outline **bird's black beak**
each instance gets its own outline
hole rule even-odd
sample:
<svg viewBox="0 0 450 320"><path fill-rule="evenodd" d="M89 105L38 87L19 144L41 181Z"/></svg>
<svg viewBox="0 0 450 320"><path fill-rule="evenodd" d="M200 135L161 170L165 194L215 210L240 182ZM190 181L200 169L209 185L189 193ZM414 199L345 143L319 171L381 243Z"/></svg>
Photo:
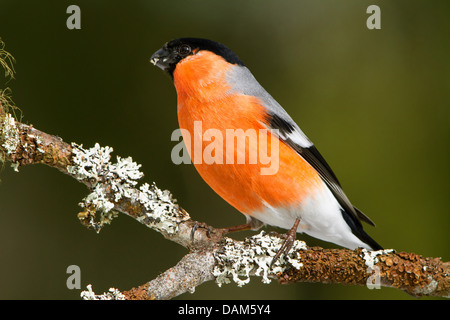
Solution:
<svg viewBox="0 0 450 320"><path fill-rule="evenodd" d="M154 65L166 71L169 67L170 62L171 62L169 57L170 53L166 50L163 48L161 48L152 55L150 59L150 62Z"/></svg>

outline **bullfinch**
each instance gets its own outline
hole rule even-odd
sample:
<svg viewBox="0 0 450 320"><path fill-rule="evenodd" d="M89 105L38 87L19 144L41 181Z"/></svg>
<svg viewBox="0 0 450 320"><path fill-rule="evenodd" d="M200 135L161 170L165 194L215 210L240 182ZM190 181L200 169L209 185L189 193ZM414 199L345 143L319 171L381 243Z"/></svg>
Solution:
<svg viewBox="0 0 450 320"><path fill-rule="evenodd" d="M247 223L225 229L226 232L249 229L257 230L265 224L287 229L286 239L274 260L292 247L297 231L351 249L360 247L370 250L383 249L363 229L361 221L374 226L373 221L350 203L333 171L314 145L289 115L271 95L262 87L239 57L224 45L211 40L196 38L180 38L168 42L151 56L150 61L170 75L176 89L178 122L189 155L199 174L212 189L247 218ZM262 156L255 160L251 153L263 150L275 152L276 165L271 172L263 172L269 166ZM215 141L229 136L230 131L244 133L244 144L233 150L228 142ZM257 138L252 138L251 132L256 132ZM202 157L211 156L215 162ZM213 141L215 152L210 151ZM236 160L241 155L241 161Z"/></svg>

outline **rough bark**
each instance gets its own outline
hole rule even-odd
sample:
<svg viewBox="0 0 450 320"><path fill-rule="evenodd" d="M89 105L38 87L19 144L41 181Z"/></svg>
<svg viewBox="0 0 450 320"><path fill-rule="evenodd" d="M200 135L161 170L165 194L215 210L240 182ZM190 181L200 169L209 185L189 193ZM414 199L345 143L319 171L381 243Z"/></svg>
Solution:
<svg viewBox="0 0 450 320"><path fill-rule="evenodd" d="M350 285L376 285L397 288L415 296L428 295L450 297L449 262L442 262L440 258L425 258L416 254L389 250L377 251L311 248L301 241L296 241L288 256L284 256L270 269L269 264L283 241L279 237L262 233L240 242L224 237L221 230L192 220L187 212L178 205L169 192L158 189L155 184L144 184L137 186L143 175L139 170L140 166L128 158L117 157L117 163L111 162L111 148L97 146L87 149L74 143L66 143L60 138L16 121L2 106L0 101L0 156L3 161L10 162L16 170L23 165L45 164L71 176L88 187L90 193L82 202L82 210L78 215L81 222L88 227L98 231L119 212L124 213L160 233L166 238L191 250L178 264L142 286L125 291L112 290L102 295L95 295L91 288L82 295L87 299L169 299L193 289L206 281L216 281L219 285L233 281L240 285L246 284L252 276L259 276L265 282L275 279L283 283L308 282L335 283ZM194 225L196 229L194 237L192 233Z"/></svg>

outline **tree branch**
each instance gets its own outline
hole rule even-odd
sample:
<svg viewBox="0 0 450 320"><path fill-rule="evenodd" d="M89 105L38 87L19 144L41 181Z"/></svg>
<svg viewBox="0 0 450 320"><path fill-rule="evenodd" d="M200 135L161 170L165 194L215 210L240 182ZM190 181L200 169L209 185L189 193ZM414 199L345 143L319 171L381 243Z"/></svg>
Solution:
<svg viewBox="0 0 450 320"><path fill-rule="evenodd" d="M183 257L178 264L142 286L121 292L115 289L102 295L96 295L90 288L81 295L87 299L169 299L188 291L193 292L195 287L207 281L215 280L219 286L232 281L241 286L249 282L251 276L258 276L266 283L274 279L283 283L306 282L337 283L354 285L383 286L397 288L415 296L428 295L446 297L450 296L449 263L436 258L424 258L413 253L397 252L390 250L377 251L311 248L301 241L296 241L289 254L281 258L269 269L269 264L283 241L279 237L262 233L241 241L223 237L222 230L192 220L187 212L180 207L169 191L160 190L155 184L150 185L145 183L138 187L138 182L143 176L139 166L129 158L117 157L115 164L111 160L112 148L96 146L88 149L75 143L69 144L57 137L16 121L3 107L0 100L0 160L10 162L16 171L22 166L34 164L44 164L53 167L86 185L91 192L81 202L82 211L78 215L82 224L98 232L120 212L161 233L164 237L189 249L190 253ZM194 226L196 230L193 238L192 233Z"/></svg>

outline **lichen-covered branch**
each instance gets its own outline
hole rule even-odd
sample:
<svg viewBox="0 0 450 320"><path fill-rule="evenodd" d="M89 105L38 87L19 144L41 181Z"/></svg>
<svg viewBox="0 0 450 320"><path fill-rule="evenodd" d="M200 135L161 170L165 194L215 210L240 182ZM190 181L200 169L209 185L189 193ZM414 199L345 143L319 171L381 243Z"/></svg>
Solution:
<svg viewBox="0 0 450 320"><path fill-rule="evenodd" d="M96 295L91 288L83 293L85 299L169 299L185 292L191 292L203 282L214 280L220 285L231 282L241 286L249 282L252 276L260 277L264 283L275 279L283 283L304 282L338 283L356 285L381 286L397 288L416 296L429 295L450 297L449 263L436 258L426 258L410 253L397 253L392 250L370 252L359 250L310 248L302 241L296 241L288 256L283 256L269 269L269 264L283 241L280 237L261 233L242 241L237 241L223 237L223 231L192 220L187 212L180 207L169 191L160 190L155 184L144 183L139 186L139 181L143 176L139 165L130 158L117 157L113 162L111 158L112 148L97 145L89 149L74 143L68 144L60 138L16 121L3 107L0 100L0 160L9 162L17 172L21 166L33 164L45 164L55 168L86 185L90 192L80 203L82 209L78 216L82 223L98 232L120 212L128 215L171 240L189 249L190 253L183 257L178 264L140 287L121 292L114 289L102 295ZM196 230L193 237L192 232L194 225Z"/></svg>
<svg viewBox="0 0 450 320"><path fill-rule="evenodd" d="M296 241L294 248L287 257L282 257L275 265L273 269L268 269L271 259L281 244L280 238L261 233L241 241L226 239L221 248L191 253L185 256L175 267L171 268L153 280L139 287L123 292L123 299L170 299L184 292L194 292L195 287L207 281L214 281L220 286L227 283L233 282L240 286L247 284L253 276L261 277L263 282L267 283L274 279L282 283L308 282L335 283L347 285L364 285L370 288L390 287L402 290L413 296L419 297L425 295L449 297L450 284L448 280L449 263L442 262L439 258L425 258L412 253L398 252L391 250L369 251L362 249L353 251L345 249L324 249L316 247L307 247L303 241ZM88 288L86 299L116 299L110 294L117 289L110 288L110 292L98 295L92 294L92 289Z"/></svg>
<svg viewBox="0 0 450 320"><path fill-rule="evenodd" d="M346 249L333 249L309 248L308 250L300 252L299 257L303 263L303 267L298 269L290 268L280 276L280 281L288 283L299 282L310 282L333 283L352 285L365 285L371 288L389 287L399 289L417 297L428 295L445 297L450 298L450 285L449 276L450 266L449 262L442 262L440 258L425 258L414 253L398 252L392 250L368 251L364 249L358 249L353 251Z"/></svg>
<svg viewBox="0 0 450 320"><path fill-rule="evenodd" d="M139 289L133 289L123 293L127 298L150 299L164 300L171 299L186 292L194 293L196 287L207 281L214 280L213 272L214 264L214 255L212 251L197 251L186 255L173 267L160 274L157 278L144 285L144 289L138 297Z"/></svg>

